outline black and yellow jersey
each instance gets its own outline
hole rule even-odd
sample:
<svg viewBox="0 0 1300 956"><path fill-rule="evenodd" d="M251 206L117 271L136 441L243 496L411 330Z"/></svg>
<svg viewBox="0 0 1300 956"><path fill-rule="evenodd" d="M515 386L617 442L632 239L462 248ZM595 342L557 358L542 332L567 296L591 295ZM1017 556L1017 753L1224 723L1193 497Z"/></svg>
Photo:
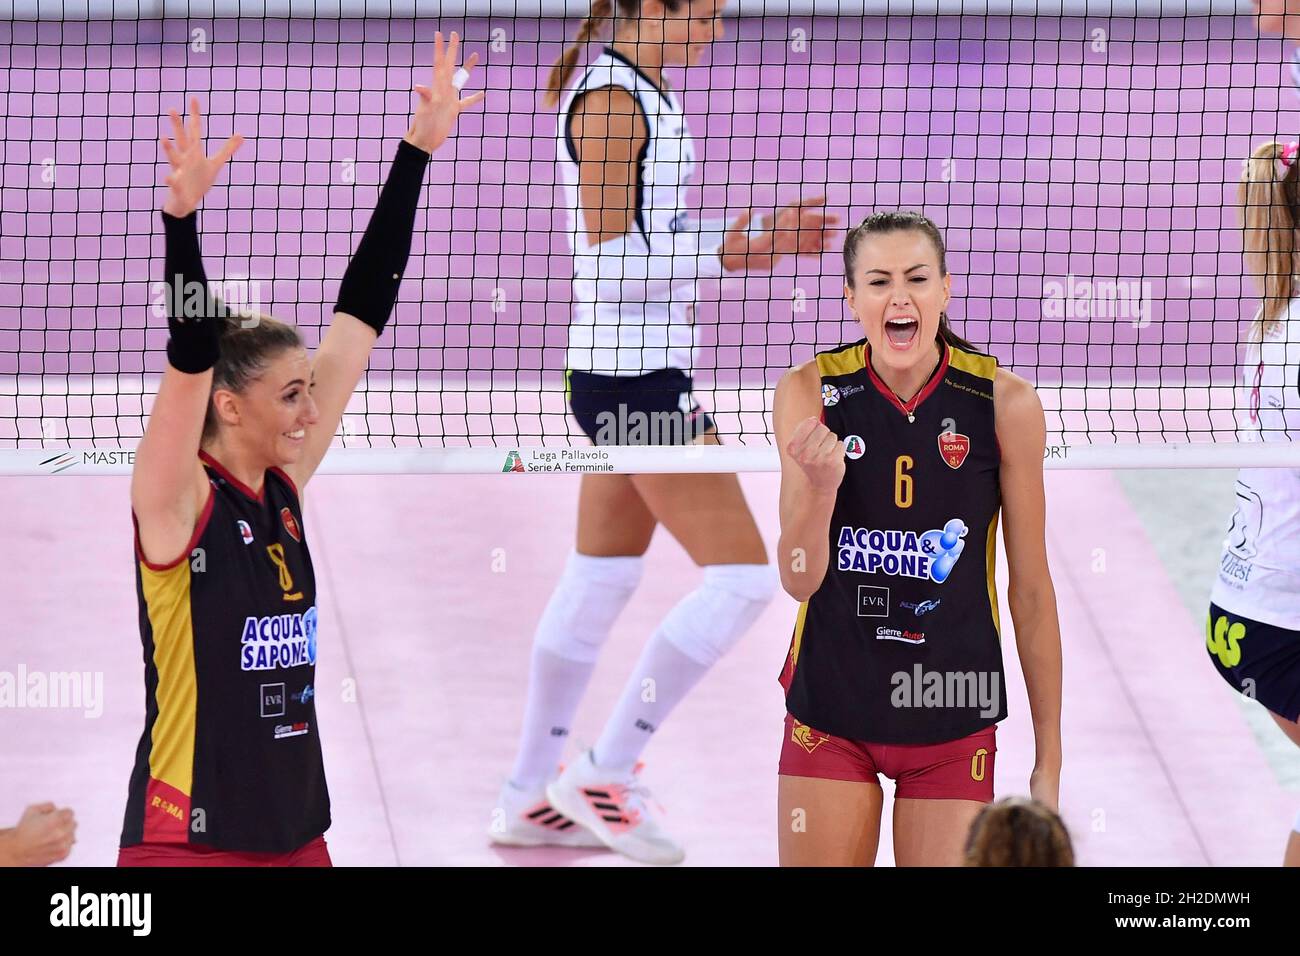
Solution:
<svg viewBox="0 0 1300 956"><path fill-rule="evenodd" d="M146 720L131 778L121 846L143 843L193 843L229 851L285 853L303 846L329 828L330 812L314 703L317 624L315 581L296 487L283 470L269 469L257 495L204 452L200 454L210 482L209 495L186 553L168 566L146 562L136 535L136 579L145 670Z"/></svg>
<svg viewBox="0 0 1300 956"><path fill-rule="evenodd" d="M996 531L1001 499L994 408L995 358L954 347L940 338L943 353L931 379L905 406L872 370L866 340L815 355L822 383L823 421L844 443L847 461L830 524L828 571L819 589L799 609L790 650L781 678L791 715L824 733L876 743L926 744L958 739L1006 718L1005 693L994 577Z"/></svg>

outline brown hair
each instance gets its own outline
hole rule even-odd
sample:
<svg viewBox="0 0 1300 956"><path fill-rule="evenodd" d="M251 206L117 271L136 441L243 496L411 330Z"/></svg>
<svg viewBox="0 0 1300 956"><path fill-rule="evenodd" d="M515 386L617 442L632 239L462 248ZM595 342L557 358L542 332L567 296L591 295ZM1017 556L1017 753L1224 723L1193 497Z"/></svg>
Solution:
<svg viewBox="0 0 1300 956"><path fill-rule="evenodd" d="M1068 832L1059 816L1038 801L1023 797L1010 797L984 807L972 824L965 851L964 865L991 867L1070 867L1075 865L1073 851Z"/></svg>
<svg viewBox="0 0 1300 956"><path fill-rule="evenodd" d="M614 0L593 0L591 12L582 25L573 43L567 47L560 59L555 62L548 79L544 104L550 107L558 106L562 92L576 68L583 46L593 38L605 21L613 22L616 16L635 18L639 16L641 0L617 0L618 13L616 14ZM662 0L663 5L668 11L677 12L683 0Z"/></svg>
<svg viewBox="0 0 1300 956"><path fill-rule="evenodd" d="M910 211L885 211L873 214L867 217L847 235L843 252L846 284L853 289L856 260L861 239L869 235L880 235L905 231L915 231L924 234L936 249L941 276L947 276L946 259L946 248L939 230L933 221L919 213ZM947 342L964 350L979 353L979 349L954 332L945 313L941 314L939 331Z"/></svg>
<svg viewBox="0 0 1300 956"><path fill-rule="evenodd" d="M1267 142L1258 147L1244 163L1238 196L1244 230L1243 243L1247 270L1261 282L1263 290L1263 309L1261 318L1252 331L1256 337L1261 337L1277 322L1287 305L1296 294L1296 230L1300 217L1300 171L1294 161L1288 166L1280 166L1284 145L1278 142Z"/></svg>
<svg viewBox="0 0 1300 956"><path fill-rule="evenodd" d="M249 385L260 378L270 363L284 351L305 346L296 327L259 313L238 313L222 306L225 324L220 345L220 356L213 370L212 392L222 389L242 394ZM206 443L215 438L220 424L214 403L210 398L205 417L201 442Z"/></svg>

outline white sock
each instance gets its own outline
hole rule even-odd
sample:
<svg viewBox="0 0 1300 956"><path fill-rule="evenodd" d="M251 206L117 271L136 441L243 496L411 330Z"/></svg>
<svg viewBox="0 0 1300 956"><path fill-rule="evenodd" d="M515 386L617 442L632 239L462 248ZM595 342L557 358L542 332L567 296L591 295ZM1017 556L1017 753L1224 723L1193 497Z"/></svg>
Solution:
<svg viewBox="0 0 1300 956"><path fill-rule="evenodd" d="M630 771L656 729L716 661L726 654L752 625L776 591L776 575L769 565L707 565L700 586L680 601L664 619L648 643L594 749L593 764L618 772Z"/></svg>
<svg viewBox="0 0 1300 956"><path fill-rule="evenodd" d="M566 660L540 646L534 645L531 658L529 686L520 745L509 781L518 789L528 791L537 789L554 775L570 731L570 726L596 664Z"/></svg>
<svg viewBox="0 0 1300 956"><path fill-rule="evenodd" d="M519 749L509 781L520 790L535 790L554 775L570 731L571 724L595 666L598 655L616 619L634 592L642 572L642 557L593 557L575 552L571 553L564 571L537 626L531 658L529 685Z"/></svg>
<svg viewBox="0 0 1300 956"><path fill-rule="evenodd" d="M620 773L630 772L655 731L677 705L708 671L709 667L699 663L678 650L660 628L651 638L632 672L631 676L593 751L593 764Z"/></svg>

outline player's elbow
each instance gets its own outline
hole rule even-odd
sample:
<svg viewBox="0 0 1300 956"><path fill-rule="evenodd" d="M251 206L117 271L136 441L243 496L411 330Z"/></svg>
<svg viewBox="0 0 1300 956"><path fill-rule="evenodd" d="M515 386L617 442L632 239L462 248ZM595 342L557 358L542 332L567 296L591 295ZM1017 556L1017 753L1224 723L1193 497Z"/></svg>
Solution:
<svg viewBox="0 0 1300 956"><path fill-rule="evenodd" d="M819 573L795 570L790 567L782 567L780 572L781 584L786 593L798 603L803 603L807 601L818 591L825 576L825 568Z"/></svg>
<svg viewBox="0 0 1300 956"><path fill-rule="evenodd" d="M783 581L783 586L786 593L798 603L802 604L810 600L811 596L816 593L816 588L803 586L795 584L788 584Z"/></svg>
<svg viewBox="0 0 1300 956"><path fill-rule="evenodd" d="M1008 604L1014 619L1018 621L1035 621L1042 613L1055 612L1055 600L1054 589L1049 575L1045 571L1029 580L1013 581L1008 588Z"/></svg>

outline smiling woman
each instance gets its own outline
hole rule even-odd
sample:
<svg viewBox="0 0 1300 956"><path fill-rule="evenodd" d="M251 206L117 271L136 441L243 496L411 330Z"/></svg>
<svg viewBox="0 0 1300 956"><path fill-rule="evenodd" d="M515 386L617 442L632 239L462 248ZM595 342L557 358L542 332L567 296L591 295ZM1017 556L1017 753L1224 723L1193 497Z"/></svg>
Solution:
<svg viewBox="0 0 1300 956"><path fill-rule="evenodd" d="M260 433L282 447L266 449L272 460L294 461L300 454L307 427L315 423L318 417L307 380L309 364L305 347L296 328L266 315L237 316L226 310L221 338L221 358L213 370L213 395L204 419L202 442L217 459L228 457L211 449L222 437L222 430L245 425L250 433Z"/></svg>
<svg viewBox="0 0 1300 956"><path fill-rule="evenodd" d="M366 231L342 279L334 318L314 358L310 358L296 329L267 316L232 312L210 292L199 249L196 209L243 140L234 134L213 158L204 153L199 103L193 99L187 124L171 112L173 138L161 141L171 168L162 216L166 235L166 283L170 288L168 366L134 464L130 497L136 528L136 587L145 666L146 717L130 782L118 865L331 865L323 834L330 824L330 807L312 692L318 648L315 578L303 522L302 491L317 469L391 313L410 251L418 201L430 154L447 139L461 110L482 100L482 93L461 100L455 74L459 38L453 33L445 50L436 33L433 82L414 88L420 100ZM177 309L182 289L198 290L199 308ZM461 84L476 64L476 54L466 63Z"/></svg>

